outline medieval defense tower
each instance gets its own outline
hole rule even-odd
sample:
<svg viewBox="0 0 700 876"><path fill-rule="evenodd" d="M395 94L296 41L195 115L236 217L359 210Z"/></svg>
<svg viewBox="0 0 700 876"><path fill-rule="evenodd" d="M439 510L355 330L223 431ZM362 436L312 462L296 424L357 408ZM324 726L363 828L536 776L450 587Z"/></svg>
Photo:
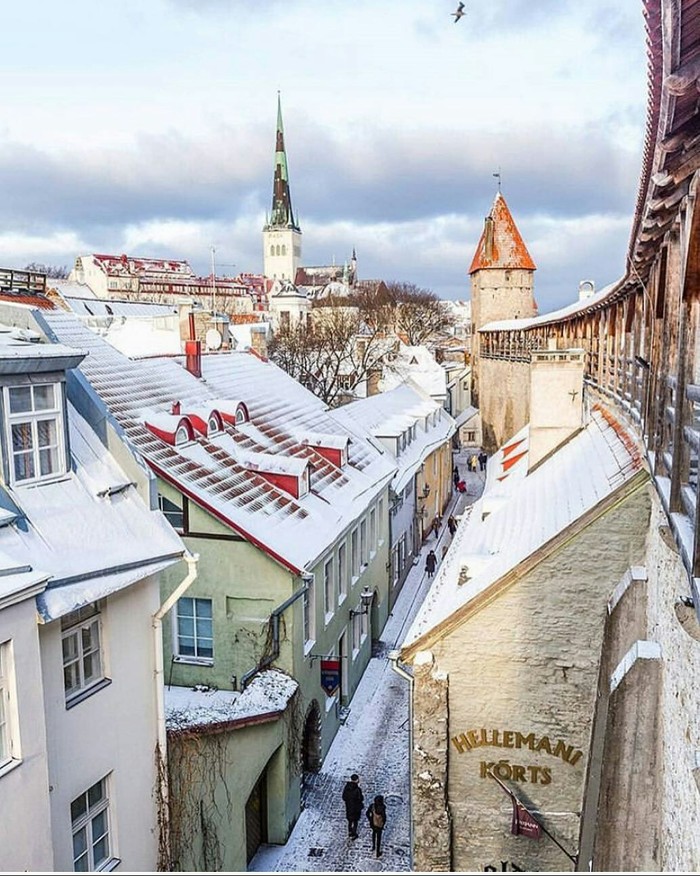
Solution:
<svg viewBox="0 0 700 876"><path fill-rule="evenodd" d="M516 226L503 195L498 190L489 214L485 219L484 228L469 269L471 278L472 326L472 398L475 405L479 405L480 364L479 359L479 329L490 322L531 317L537 315L537 307L533 293L535 265Z"/></svg>
<svg viewBox="0 0 700 876"><path fill-rule="evenodd" d="M272 209L263 229L263 273L267 278L286 280L293 282L301 259L301 232L292 209L287 160L285 148L280 96L278 92L278 105Z"/></svg>

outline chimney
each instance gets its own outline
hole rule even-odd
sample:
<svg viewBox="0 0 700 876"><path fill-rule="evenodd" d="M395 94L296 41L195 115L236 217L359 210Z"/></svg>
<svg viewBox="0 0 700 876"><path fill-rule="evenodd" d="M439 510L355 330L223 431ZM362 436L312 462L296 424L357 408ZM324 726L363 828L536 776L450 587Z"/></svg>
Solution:
<svg viewBox="0 0 700 876"><path fill-rule="evenodd" d="M585 351L581 349L563 350L541 350L532 352L530 370L530 414L529 467L530 471L555 449L564 443L583 426L583 386Z"/></svg>
<svg viewBox="0 0 700 876"><path fill-rule="evenodd" d="M593 296L595 293L595 282L592 280L582 280L579 282L578 293L579 301L582 301Z"/></svg>
<svg viewBox="0 0 700 876"><path fill-rule="evenodd" d="M369 371L367 379L367 396L373 396L379 394L379 384L382 377L382 371L380 367L379 369L373 369Z"/></svg>
<svg viewBox="0 0 700 876"><path fill-rule="evenodd" d="M185 343L186 369L196 377L201 378L201 341L197 340L187 340ZM193 314L191 319L194 320Z"/></svg>
<svg viewBox="0 0 700 876"><path fill-rule="evenodd" d="M490 216L485 217L484 232L484 257L486 261L492 261L494 256L493 252L494 248L494 219Z"/></svg>
<svg viewBox="0 0 700 876"><path fill-rule="evenodd" d="M251 343L251 347L258 355L262 360L267 360L267 329L265 325L256 325L254 324L250 326Z"/></svg>
<svg viewBox="0 0 700 876"><path fill-rule="evenodd" d="M171 410L172 415L180 415L181 411L181 403L178 401L176 401L172 403Z"/></svg>

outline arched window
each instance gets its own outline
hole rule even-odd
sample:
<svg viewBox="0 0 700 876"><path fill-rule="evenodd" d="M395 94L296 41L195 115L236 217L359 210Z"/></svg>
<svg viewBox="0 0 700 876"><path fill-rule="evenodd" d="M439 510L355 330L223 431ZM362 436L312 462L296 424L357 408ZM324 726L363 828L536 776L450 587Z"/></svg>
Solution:
<svg viewBox="0 0 700 876"><path fill-rule="evenodd" d="M286 254L286 245L282 245L281 248L281 253L284 257Z"/></svg>
<svg viewBox="0 0 700 876"><path fill-rule="evenodd" d="M191 439L190 431L184 423L177 427L175 438L175 444L180 445L188 443Z"/></svg>
<svg viewBox="0 0 700 876"><path fill-rule="evenodd" d="M270 256L274 256L275 252L275 250L274 245L271 245L270 248Z"/></svg>
<svg viewBox="0 0 700 876"><path fill-rule="evenodd" d="M212 411L208 420L208 436L213 436L223 431L223 422L218 411Z"/></svg>
<svg viewBox="0 0 700 876"><path fill-rule="evenodd" d="M247 408L242 402L237 406L235 418L236 424L240 424L249 421L249 414Z"/></svg>

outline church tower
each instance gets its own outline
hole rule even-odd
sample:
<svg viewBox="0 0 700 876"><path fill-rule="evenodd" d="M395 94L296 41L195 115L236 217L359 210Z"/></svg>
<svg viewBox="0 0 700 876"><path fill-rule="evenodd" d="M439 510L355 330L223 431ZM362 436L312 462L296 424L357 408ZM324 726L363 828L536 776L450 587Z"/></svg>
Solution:
<svg viewBox="0 0 700 876"><path fill-rule="evenodd" d="M479 385L479 328L493 321L533 317L537 315L537 307L533 293L535 265L519 232L500 189L496 195L491 210L484 223L484 228L469 269L471 280L472 353L472 396L474 405L478 405Z"/></svg>
<svg viewBox="0 0 700 876"><path fill-rule="evenodd" d="M278 104L275 161L273 187L272 210L263 229L263 272L266 277L294 282L297 268L301 259L301 231L295 219L292 208L286 153L285 149L280 96L278 92Z"/></svg>

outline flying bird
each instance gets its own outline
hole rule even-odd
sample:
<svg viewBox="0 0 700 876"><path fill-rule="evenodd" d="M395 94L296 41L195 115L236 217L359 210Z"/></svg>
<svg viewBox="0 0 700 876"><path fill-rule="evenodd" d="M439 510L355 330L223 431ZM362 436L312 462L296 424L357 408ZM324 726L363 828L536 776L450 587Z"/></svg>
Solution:
<svg viewBox="0 0 700 876"><path fill-rule="evenodd" d="M462 17L465 15L464 8L465 5L464 2L459 2L457 9L452 15L454 16L455 24Z"/></svg>

